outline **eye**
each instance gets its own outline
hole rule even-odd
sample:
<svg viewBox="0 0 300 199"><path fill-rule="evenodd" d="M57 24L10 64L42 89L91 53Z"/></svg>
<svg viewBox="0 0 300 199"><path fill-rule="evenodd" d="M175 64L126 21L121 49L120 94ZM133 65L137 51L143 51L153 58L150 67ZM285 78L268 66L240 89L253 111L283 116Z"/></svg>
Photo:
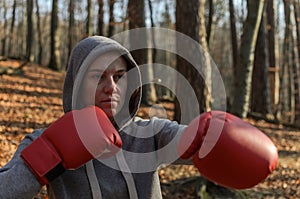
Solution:
<svg viewBox="0 0 300 199"><path fill-rule="evenodd" d="M91 74L90 72L90 76L89 74L91 80L96 83L96 82L99 83L103 80L103 74L102 73L98 73L97 71L97 73L93 72Z"/></svg>
<svg viewBox="0 0 300 199"><path fill-rule="evenodd" d="M93 79L98 80L102 77L101 76L100 74L93 74L92 77Z"/></svg>
<svg viewBox="0 0 300 199"><path fill-rule="evenodd" d="M121 74L117 74L113 76L114 82L118 83L117 82L127 73L119 73Z"/></svg>

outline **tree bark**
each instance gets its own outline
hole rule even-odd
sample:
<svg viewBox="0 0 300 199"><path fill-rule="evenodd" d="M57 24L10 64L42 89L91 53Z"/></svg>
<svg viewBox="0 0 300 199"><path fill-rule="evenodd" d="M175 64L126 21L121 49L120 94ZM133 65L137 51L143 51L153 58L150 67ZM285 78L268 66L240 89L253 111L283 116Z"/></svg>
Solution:
<svg viewBox="0 0 300 199"><path fill-rule="evenodd" d="M192 104L189 97L179 104L178 100L175 101L175 112L174 119L184 124L188 123L199 113L210 109L210 97L207 92L206 88L210 86L210 81L209 71L207 71L207 67L209 68L208 60L206 56L207 48L206 35L206 31L204 15L204 0L192 0L185 2L181 0L176 0L176 31L180 32L190 37L197 42L201 44L203 51L200 58L198 52L200 51L195 52L196 49L190 46L186 47L185 41L176 40L176 45L178 50L184 48L185 56L190 57L202 60L199 64L200 70L204 73L200 75L196 68L193 66L182 57L177 54L177 65L176 63L177 71L182 75L183 75L193 88L193 91L197 97L199 103L195 104ZM188 92L190 91L184 91L181 84L176 84L176 93ZM183 118L181 109L186 111Z"/></svg>
<svg viewBox="0 0 300 199"><path fill-rule="evenodd" d="M17 2L18 1L14 0L12 12L12 16L10 29L10 33L9 37L10 36L8 48L8 55L10 55L11 56L13 52L12 53L13 45L12 47L13 43L12 45L14 31L15 21L15 16L16 18L15 12L16 14L16 8Z"/></svg>
<svg viewBox="0 0 300 199"><path fill-rule="evenodd" d="M281 70L280 79L281 84L280 91L280 104L278 110L280 113L281 118L287 122L291 121L291 94L292 84L290 76L290 67L292 64L292 58L291 37L291 20L290 1L288 0L284 0L284 4L285 26L285 31L283 49L283 62Z"/></svg>
<svg viewBox="0 0 300 199"><path fill-rule="evenodd" d="M26 58L29 62L30 61L32 60L31 56L32 54L32 50L33 36L33 25L32 20L33 4L33 0L27 0L27 28L26 45Z"/></svg>
<svg viewBox="0 0 300 199"><path fill-rule="evenodd" d="M75 4L74 0L69 0L69 18L68 35L69 35L68 38L68 55L70 55L72 50L74 46L75 40L74 41L75 27L75 21L74 14Z"/></svg>
<svg viewBox="0 0 300 199"><path fill-rule="evenodd" d="M104 12L103 7L104 5L103 0L98 0L98 7L99 5L98 12L98 33L99 35L103 35L104 21L103 23Z"/></svg>
<svg viewBox="0 0 300 199"><path fill-rule="evenodd" d="M292 73L294 78L295 96L295 111L294 122L299 122L300 120L300 62L300 26L299 22L300 20L299 11L300 13L299 1L294 0L293 3L293 7L294 9L292 10L294 18L295 24L295 26L293 26L296 30L296 36L295 34L296 39L292 34L293 56L293 68Z"/></svg>
<svg viewBox="0 0 300 199"><path fill-rule="evenodd" d="M193 82L197 85L199 86L199 92L202 93L202 98L201 96L200 100L203 100L203 106L204 104L203 110L200 107L200 111L209 111L211 110L211 105L212 99L210 91L211 91L212 87L212 79L211 74L212 76L211 62L209 53L206 27L205 22L205 0L200 0L199 3L199 42L201 45L203 50L204 68L204 76L203 78L205 82L201 84L197 84L202 82L199 82L198 78L194 79ZM213 2L210 3L213 4ZM212 26L212 21L211 24Z"/></svg>
<svg viewBox="0 0 300 199"><path fill-rule="evenodd" d="M207 31L205 32L207 32L206 39L208 47L209 46L212 30L213 25L214 9L214 1L212 0L210 0L208 1L209 5L209 13L208 18L207 29L206 27ZM205 5L204 6L205 8Z"/></svg>
<svg viewBox="0 0 300 199"><path fill-rule="evenodd" d="M86 10L87 10L86 27L86 32L85 30L86 35L85 36L87 37L92 35L92 2L91 0L87 0L87 6Z"/></svg>
<svg viewBox="0 0 300 199"><path fill-rule="evenodd" d="M1 55L5 57L7 54L6 55L6 50L7 34L7 28L8 24L7 15L7 9L6 0L3 0L3 9L4 9L3 13L4 25L3 30L4 28L4 35L2 37L2 44Z"/></svg>
<svg viewBox="0 0 300 199"><path fill-rule="evenodd" d="M240 58L240 62L237 69L237 76L235 76L234 93L234 97L232 107L232 113L242 118L246 118L249 108L249 104L251 89L251 83L253 68L254 57L254 53L257 37L263 11L264 1L262 0L254 1L248 0L247 3L248 12L246 20L244 23L244 27L243 34L241 39Z"/></svg>
<svg viewBox="0 0 300 199"><path fill-rule="evenodd" d="M128 9L129 29L132 29L145 27L145 3L144 1L136 0L129 0L128 5ZM143 85L142 99L141 103L147 105L151 105L157 101L157 98L154 85L150 83L151 84L147 84ZM148 50L146 49L139 49L131 52L133 57L139 66L140 65L147 64L148 62ZM139 39L139 38L138 34L137 36L134 31L130 31L130 45L134 47L134 42L141 42L139 43L146 42L140 45L144 46L147 46L148 37L147 35L143 35L143 39ZM147 65L147 72L142 73L142 80L148 82L152 80L153 78L153 66L151 65Z"/></svg>
<svg viewBox="0 0 300 199"><path fill-rule="evenodd" d="M233 0L229 0L230 15L230 19L231 37L232 52L233 70L233 74L235 78L237 75L237 67L239 63L238 58L239 58L238 45L237 35L236 26L236 22L234 8L235 10Z"/></svg>
<svg viewBox="0 0 300 199"><path fill-rule="evenodd" d="M59 53L57 48L58 46L57 36L58 22L58 0L52 0L52 5L51 20L51 24L50 43L50 61L48 65L48 68L55 70L58 70L59 68Z"/></svg>
<svg viewBox="0 0 300 199"><path fill-rule="evenodd" d="M299 0L297 1L298 0L293 0L294 13L296 28L296 36L298 52L298 58L300 58L300 7L299 3L300 4Z"/></svg>
<svg viewBox="0 0 300 199"><path fill-rule="evenodd" d="M269 73L270 87L272 106L272 111L275 115L276 118L279 119L275 113L277 112L277 108L279 103L279 89L280 85L279 68L280 64L279 60L279 47L278 36L277 15L277 0L268 0L267 3L267 20L268 26L267 24L268 30L268 43L269 65Z"/></svg>
<svg viewBox="0 0 300 199"><path fill-rule="evenodd" d="M40 16L38 0L35 0L36 6L36 16L37 22L36 20L38 39L37 44L38 42L38 50L37 63L40 64L42 63L43 50L42 37L41 24L40 20Z"/></svg>
<svg viewBox="0 0 300 199"><path fill-rule="evenodd" d="M114 8L115 0L109 0L109 20L108 33L108 37L109 37L113 36L115 28L114 10Z"/></svg>
<svg viewBox="0 0 300 199"><path fill-rule="evenodd" d="M270 87L268 75L268 68L269 64L268 59L268 51L266 39L266 28L265 24L264 15L263 15L260 27L256 44L255 53L254 66L252 80L251 111L255 112L260 113L265 116L269 116L270 117L272 113L271 109L270 92Z"/></svg>

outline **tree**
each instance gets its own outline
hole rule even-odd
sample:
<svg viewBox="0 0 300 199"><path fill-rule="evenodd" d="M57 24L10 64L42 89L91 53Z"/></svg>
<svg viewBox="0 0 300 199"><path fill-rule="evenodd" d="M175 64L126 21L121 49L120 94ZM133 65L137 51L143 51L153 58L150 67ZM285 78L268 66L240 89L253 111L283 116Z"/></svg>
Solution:
<svg viewBox="0 0 300 199"><path fill-rule="evenodd" d="M104 14L103 5L103 0L98 0L98 33L99 35L103 35L104 22L103 21Z"/></svg>
<svg viewBox="0 0 300 199"><path fill-rule="evenodd" d="M270 96L270 87L268 75L268 69L269 65L268 52L266 38L266 27L265 25L266 21L264 15L263 15L258 34L258 38L257 38L255 50L254 67L252 76L252 80L251 111L260 113L266 116L270 117L272 114Z"/></svg>
<svg viewBox="0 0 300 199"><path fill-rule="evenodd" d="M295 119L296 103L299 99L298 100L298 95L296 91L298 86L298 75L297 69L299 72L298 57L295 55L299 54L295 51L294 44L293 32L292 15L293 17L291 6L291 1L285 0L284 3L285 28L284 38L283 51L283 61L282 68L280 76L281 87L280 88L280 103L278 107L278 111L282 114L282 118L284 118L285 122L294 122Z"/></svg>
<svg viewBox="0 0 300 199"><path fill-rule="evenodd" d="M12 44L14 32L15 21L16 15L16 10L17 2L18 1L14 0L13 4L12 15L10 30L10 32L9 36L10 36L8 48L9 48L8 50L8 54L11 55L12 55Z"/></svg>
<svg viewBox="0 0 300 199"><path fill-rule="evenodd" d="M49 68L54 70L58 70L60 65L59 62L60 60L58 48L59 43L57 34L58 24L58 0L52 0L52 5L51 20L51 24L50 43L50 61L48 65Z"/></svg>
<svg viewBox="0 0 300 199"><path fill-rule="evenodd" d="M145 27L145 5L144 1L138 0L129 0L128 3L128 9L129 29L132 29ZM152 84L143 85L142 99L141 103L145 104L146 105L150 105L156 102L157 98L154 85ZM146 64L148 63L148 50L146 49L140 49L132 51L132 55L135 60L139 65ZM136 35L134 31L131 31L129 36L130 38L130 46L134 46L134 44L137 40L137 38L139 43L143 43L142 46L147 46L147 35L144 35L142 39L141 38L140 40L138 35ZM148 72L142 73L142 79L147 82L150 82L151 79L153 79L153 69L152 65L147 64L147 71Z"/></svg>
<svg viewBox="0 0 300 199"><path fill-rule="evenodd" d="M175 67L174 61L176 57L175 56L175 55L169 52L155 49L153 49L153 63L158 63L169 66L174 67ZM174 27L171 17L168 2L164 1L164 10L161 14L161 21L159 21L159 27L170 29ZM163 86L157 84L155 87L158 98L165 100L172 101L174 101L174 93L170 90L174 90L175 84L173 88L167 88ZM155 67L154 68L154 73L159 75L164 74L165 70L163 68ZM164 40L166 36L162 35L158 34L157 36L156 34L156 39L160 41L161 39ZM152 2L149 0L149 10L152 3ZM173 81L171 77L170 79L166 80L170 82ZM153 44L154 47L157 44ZM154 22L153 25L151 26L154 26ZM170 42L172 42L171 39Z"/></svg>
<svg viewBox="0 0 300 199"><path fill-rule="evenodd" d="M2 44L1 55L6 56L6 50L7 34L8 36L7 31L8 22L7 17L7 9L6 0L3 0L3 9L4 9L3 13L4 25L3 29L4 33L2 36Z"/></svg>
<svg viewBox="0 0 300 199"><path fill-rule="evenodd" d="M186 46L185 41L178 40L176 41L177 51L182 48L184 48L185 56L192 58L199 59L198 66L193 66L189 63L181 56L177 55L177 62L176 66L179 73L184 76L187 81L191 84L196 95L198 100L198 104L191 105L190 99L186 98L184 103L179 104L178 100L175 103L175 112L174 119L183 123L188 123L195 117L197 113L209 110L210 108L210 95L208 92L210 85L211 80L210 73L210 64L208 54L208 49L206 39L206 33L204 12L205 5L204 7L205 1L203 0L192 0L188 2L177 0L176 3L176 30L190 37L195 41L200 43L203 51L199 49L194 49L190 46ZM176 84L176 93L183 92L182 84ZM181 110L185 110L188 114L183 118L181 116ZM201 70L203 74L199 74L197 69ZM197 57L200 55L197 53L201 53L201 57Z"/></svg>
<svg viewBox="0 0 300 199"><path fill-rule="evenodd" d="M87 11L86 26L86 32L85 30L86 35L85 36L87 37L92 35L92 2L91 0L87 0L87 9L86 7Z"/></svg>
<svg viewBox="0 0 300 199"><path fill-rule="evenodd" d="M74 12L75 8L75 4L74 0L69 0L69 18L68 35L69 35L68 38L68 55L70 55L73 48L74 47L75 39L74 40L75 34L74 36L75 32L75 17Z"/></svg>
<svg viewBox="0 0 300 199"><path fill-rule="evenodd" d="M298 49L298 56L300 59L300 7L299 3L300 4L299 0L294 0L293 3L294 11L294 15L296 27L296 37Z"/></svg>
<svg viewBox="0 0 300 199"><path fill-rule="evenodd" d="M232 113L240 117L245 118L247 115L249 108L249 103L251 91L251 82L253 69L254 53L259 27L261 20L263 11L264 1L262 0L255 1L247 0L247 6L248 12L247 17L244 23L243 32L241 39L241 42L239 64L237 68L237 76L234 77L234 95L232 107Z"/></svg>
<svg viewBox="0 0 300 199"><path fill-rule="evenodd" d="M202 81L198 82L198 78L193 81L200 87L199 93L200 91L200 97L201 95L200 102L201 100L204 106L202 110L200 107L200 111L209 111L211 108L211 101L212 101L210 92L212 88L212 79L211 75L212 71L211 67L211 63L208 46L209 37L207 37L207 34L205 22L205 0L200 0L199 9L199 43L201 44L203 52L203 56L204 62L203 60L204 66L204 76L203 78L205 82L203 83ZM213 1L210 3L213 4ZM210 6L213 7L213 5ZM212 21L211 24L212 26Z"/></svg>
<svg viewBox="0 0 300 199"><path fill-rule="evenodd" d="M27 0L27 28L26 45L26 59L29 61L31 61L32 50L33 36L33 25L32 21L33 5L33 0Z"/></svg>
<svg viewBox="0 0 300 199"><path fill-rule="evenodd" d="M36 6L36 15L37 21L36 19L37 26L37 30L38 42L37 40L38 46L38 50L37 63L40 64L41 64L43 52L42 36L41 25L40 18L39 5L38 0L35 0Z"/></svg>
<svg viewBox="0 0 300 199"><path fill-rule="evenodd" d="M292 64L292 58L291 37L292 32L291 21L291 9L290 0L284 0L284 4L285 24L285 31L284 42L283 49L284 47L283 56L284 58L282 74L282 97L282 104L283 104L282 108L282 113L290 122L290 118L287 116L290 115L291 117L291 112L294 110L291 110L291 102L290 100L292 96L290 95L291 93L291 86L293 85L291 81L292 80L289 74L289 71Z"/></svg>
<svg viewBox="0 0 300 199"><path fill-rule="evenodd" d="M115 0L109 0L109 20L108 33L108 37L111 37L114 33L115 20L114 17L114 10Z"/></svg>
<svg viewBox="0 0 300 199"><path fill-rule="evenodd" d="M293 39L293 69L295 88L295 122L299 122L300 120L300 63L299 65L300 59L300 10L299 1L294 0L293 3L293 9L295 25L295 33L296 31L295 39Z"/></svg>
<svg viewBox="0 0 300 199"><path fill-rule="evenodd" d="M152 43L153 48L151 49L152 53L152 63L156 63L156 49L155 38L155 34L153 30L154 29L152 29L151 33ZM148 0L149 11L150 15L151 27L152 28L154 28L155 26L153 18L153 11L152 4L151 0Z"/></svg>
<svg viewBox="0 0 300 199"><path fill-rule="evenodd" d="M209 46L212 31L214 12L214 1L212 0L210 0L208 1L209 5L209 13L208 18L207 29L206 27L207 31L205 32L207 32L206 41L207 39L207 43Z"/></svg>
<svg viewBox="0 0 300 199"><path fill-rule="evenodd" d="M297 36L299 36L299 32L298 31L299 25L297 21L297 16L299 15L295 12L299 12L297 4L293 3L295 1L292 1L290 6L291 6L291 15L290 17L294 20L291 20L291 27L292 35L291 33L292 57L292 63L290 71L291 78L294 85L292 86L293 92L291 93L292 97L292 110L294 110L293 115L290 122L294 123L295 121L299 121L300 117L300 88L299 90L300 82L300 66L299 61L300 63L299 54L299 46L296 45L298 44L297 40ZM296 31L296 35L292 33ZM293 6L294 9L292 9Z"/></svg>
<svg viewBox="0 0 300 199"><path fill-rule="evenodd" d="M238 43L236 27L235 11L233 0L229 0L230 18L231 37L232 52L233 70L233 74L235 78L237 75L237 67L239 62L238 59L239 58L238 54Z"/></svg>
<svg viewBox="0 0 300 199"><path fill-rule="evenodd" d="M278 106L279 100L279 65L280 67L279 58L279 47L278 36L277 15L277 0L268 0L267 3L267 25L268 44L269 66L269 74L270 88L272 107L272 111L275 115L275 118L279 120L278 115L275 114Z"/></svg>

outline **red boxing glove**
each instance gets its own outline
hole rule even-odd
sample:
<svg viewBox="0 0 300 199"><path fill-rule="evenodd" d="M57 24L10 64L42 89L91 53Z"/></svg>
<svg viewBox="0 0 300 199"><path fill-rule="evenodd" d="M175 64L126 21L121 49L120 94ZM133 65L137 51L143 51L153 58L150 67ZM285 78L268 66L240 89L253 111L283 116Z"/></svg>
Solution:
<svg viewBox="0 0 300 199"><path fill-rule="evenodd" d="M217 111L213 111L204 113L192 121L184 132L179 143L179 154L181 158L185 159L193 157L194 164L198 169L201 174L210 180L225 187L237 189L242 189L249 188L254 186L263 180L275 169L278 158L278 153L276 148L272 141L263 133L253 126L237 117L225 112Z"/></svg>
<svg viewBox="0 0 300 199"><path fill-rule="evenodd" d="M74 169L78 168L90 160L98 157L102 158L106 158L115 154L121 148L122 142L118 133L104 112L99 107L90 106L80 110L75 110L67 113L48 127L40 136L21 152L21 157L43 186L62 173L66 169Z"/></svg>

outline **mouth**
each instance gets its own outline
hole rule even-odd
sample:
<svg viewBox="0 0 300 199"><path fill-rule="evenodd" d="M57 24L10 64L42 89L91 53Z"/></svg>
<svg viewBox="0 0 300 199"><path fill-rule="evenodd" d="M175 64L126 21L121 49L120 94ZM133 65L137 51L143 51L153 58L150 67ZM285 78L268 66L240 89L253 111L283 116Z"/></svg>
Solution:
<svg viewBox="0 0 300 199"><path fill-rule="evenodd" d="M119 102L119 100L115 98L107 98L102 100L101 99L100 103L108 103Z"/></svg>
<svg viewBox="0 0 300 199"><path fill-rule="evenodd" d="M100 107L105 108L111 108L115 107L119 104L119 100L116 98L106 98L99 101L99 103Z"/></svg>

